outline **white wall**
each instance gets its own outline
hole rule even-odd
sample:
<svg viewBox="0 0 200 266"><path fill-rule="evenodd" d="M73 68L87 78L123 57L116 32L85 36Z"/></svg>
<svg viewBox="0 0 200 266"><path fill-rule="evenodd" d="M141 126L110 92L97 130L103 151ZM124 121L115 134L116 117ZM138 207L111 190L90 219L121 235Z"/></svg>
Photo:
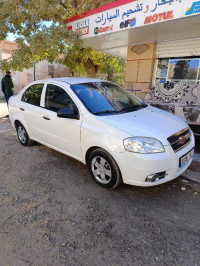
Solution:
<svg viewBox="0 0 200 266"><path fill-rule="evenodd" d="M54 71L53 76L54 77L68 76L69 72L68 67L67 69L64 65L53 62L53 64L50 63L46 60L40 62L35 65L35 74L36 80L51 78L49 71L49 66L53 66L54 67ZM34 68L32 67L28 69L24 69L23 71L12 71L12 76L14 80L15 89L15 93L17 93L25 86L29 83L34 80ZM9 58L12 54L12 52L10 51L3 50L3 52L0 48L0 60ZM0 72L0 80L5 74L1 72ZM0 92L0 96L4 95L2 94L4 93Z"/></svg>
<svg viewBox="0 0 200 266"><path fill-rule="evenodd" d="M3 78L3 74L1 70L0 71L0 83L2 78ZM3 95L1 88L1 83L0 85L0 97L4 96ZM2 60L2 50L0 47L0 60Z"/></svg>

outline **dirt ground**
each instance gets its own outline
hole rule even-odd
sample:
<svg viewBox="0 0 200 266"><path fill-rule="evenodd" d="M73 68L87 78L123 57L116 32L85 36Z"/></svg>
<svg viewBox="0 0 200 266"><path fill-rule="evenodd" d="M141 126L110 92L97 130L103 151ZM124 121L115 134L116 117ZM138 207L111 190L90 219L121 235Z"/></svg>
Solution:
<svg viewBox="0 0 200 266"><path fill-rule="evenodd" d="M12 130L7 120L0 119L0 225L0 265L92 265L200 265L200 192L193 188L180 182L180 178L158 187L150 188L143 188L123 185L114 190L107 190L100 187L92 180L86 166L64 155L38 144L31 147L24 147L18 142L15 131Z"/></svg>

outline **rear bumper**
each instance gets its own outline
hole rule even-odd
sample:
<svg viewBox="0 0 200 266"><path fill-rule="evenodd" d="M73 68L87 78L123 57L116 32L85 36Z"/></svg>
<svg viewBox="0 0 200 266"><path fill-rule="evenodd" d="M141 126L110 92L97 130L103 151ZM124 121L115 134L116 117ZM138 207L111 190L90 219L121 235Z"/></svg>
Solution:
<svg viewBox="0 0 200 266"><path fill-rule="evenodd" d="M186 162L184 166L180 168L179 165L179 159L190 151L194 146L194 138L192 135L191 141L187 146L175 153L171 147L172 146L165 146L165 152L156 154L139 154L128 152L127 151L123 153L114 154L114 157L118 164L122 174L123 182L127 184L139 186L145 186L145 187L158 185L169 181L174 179L179 176L188 168L192 161L192 159ZM158 181L152 182L147 182L146 180L147 176L158 173L166 171L166 176Z"/></svg>

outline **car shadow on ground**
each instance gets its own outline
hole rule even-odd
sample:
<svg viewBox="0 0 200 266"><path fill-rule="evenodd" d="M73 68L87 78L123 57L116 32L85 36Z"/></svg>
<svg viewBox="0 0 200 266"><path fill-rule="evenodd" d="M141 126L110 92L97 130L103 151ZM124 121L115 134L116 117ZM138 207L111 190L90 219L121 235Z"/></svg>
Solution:
<svg viewBox="0 0 200 266"><path fill-rule="evenodd" d="M53 165L55 171L56 168L59 174L59 168L62 164L62 169L67 173L70 169L70 174L74 176L74 180L78 181L79 178L84 178L84 182L88 185L88 182L90 182L92 186L96 186L104 190L109 191L100 187L92 178L90 174L87 166L80 162L70 157L52 149L41 144L36 141L33 146L29 147L23 147L18 141L17 136L15 131L11 129L10 135L16 135L15 142L22 152L25 150L29 151L34 150L36 154L37 152L42 153L42 157L47 157ZM127 194L127 193L131 193L136 190L138 193L145 194L150 194L160 191L168 190L172 189L177 186L181 187L183 183L181 177L171 181L160 185L149 187L143 187L133 186L125 184L121 184L118 188L110 191L114 191ZM196 141L197 145L197 152L199 148L199 137ZM11 126L5 124L5 131ZM34 166L34 169L37 169L37 166ZM2 123L5 121L1 120L0 122ZM187 183L184 184L187 186Z"/></svg>
<svg viewBox="0 0 200 266"><path fill-rule="evenodd" d="M169 182L163 184L150 187L143 187L128 185L123 183L118 187L114 189L111 190L102 188L93 180L89 172L88 166L70 157L52 149L45 146L39 143L35 142L32 148L34 147L47 154L49 158L50 156L54 162L56 167L58 161L62 164L62 168L65 172L69 171L69 165L70 167L70 171L72 175L74 172L74 182L75 180L78 184L78 178L84 179L84 183L85 183L87 187L89 182L91 187L95 187L94 186L101 190L107 191L109 194L109 191L122 194L130 194L135 193L136 190L138 195L138 197L140 193L143 197L145 194L148 198L148 195L157 194L155 195L162 193L163 191L170 192L169 190L173 190L176 186L180 188L180 190L183 185L181 178L178 178ZM59 167L57 169L59 172ZM184 184L187 186L187 183Z"/></svg>

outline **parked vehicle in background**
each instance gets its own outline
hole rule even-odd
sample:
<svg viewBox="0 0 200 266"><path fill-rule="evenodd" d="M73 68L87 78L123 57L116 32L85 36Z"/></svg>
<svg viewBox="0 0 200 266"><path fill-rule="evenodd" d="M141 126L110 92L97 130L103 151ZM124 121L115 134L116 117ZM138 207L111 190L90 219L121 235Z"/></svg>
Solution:
<svg viewBox="0 0 200 266"><path fill-rule="evenodd" d="M106 188L114 188L122 182L133 185L144 186L152 186L161 184L171 180L182 174L191 163L194 152L194 137L192 132L185 122L179 118L169 113L146 104L124 89L113 83L97 79L79 78L59 78L33 82L24 88L18 95L11 97L9 104L9 113L12 126L16 129L20 143L25 146L29 146L36 141L74 158L88 165L91 175L98 184Z"/></svg>

